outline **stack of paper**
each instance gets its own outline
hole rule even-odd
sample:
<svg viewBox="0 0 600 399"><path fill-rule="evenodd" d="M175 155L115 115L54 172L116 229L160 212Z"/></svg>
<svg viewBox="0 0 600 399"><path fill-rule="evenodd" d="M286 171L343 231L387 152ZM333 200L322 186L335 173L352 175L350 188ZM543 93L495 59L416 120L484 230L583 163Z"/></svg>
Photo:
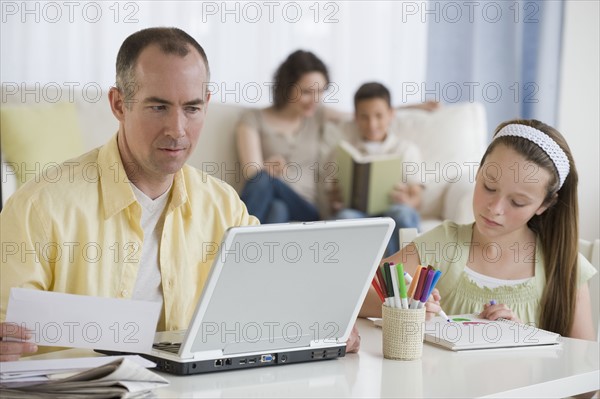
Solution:
<svg viewBox="0 0 600 399"><path fill-rule="evenodd" d="M118 357L102 357L48 360L26 360L11 362L4 362L0 364L0 397L5 398L43 397L84 398L144 397L153 389L164 386L169 384L167 380L145 368L155 366L155 364L138 356L120 356Z"/></svg>

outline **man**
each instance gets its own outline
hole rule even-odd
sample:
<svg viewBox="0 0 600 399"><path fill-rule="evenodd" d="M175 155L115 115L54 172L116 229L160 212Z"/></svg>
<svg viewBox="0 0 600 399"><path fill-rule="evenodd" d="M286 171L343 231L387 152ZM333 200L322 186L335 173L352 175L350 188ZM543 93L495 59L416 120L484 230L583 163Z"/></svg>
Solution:
<svg viewBox="0 0 600 399"><path fill-rule="evenodd" d="M186 328L207 277L213 258L207 251L207 244L219 244L226 229L232 226L257 224L231 187L184 164L196 146L203 125L210 96L208 91L209 69L204 49L191 37L179 29L153 28L135 33L124 41L117 58L117 86L109 91L110 106L119 123L118 133L107 144L63 165L62 179L56 183L43 182L27 184L11 198L1 214L2 242L13 242L20 247L16 255L3 254L1 273L1 316L4 321L10 287L22 287L77 294L162 301L163 306L158 329L174 330ZM35 351L28 344L1 342L1 360L11 360L21 353ZM23 333L3 324L0 334L4 335L8 330L19 338Z"/></svg>
<svg viewBox="0 0 600 399"><path fill-rule="evenodd" d="M190 35L176 28L151 28L134 33L125 40L118 53L116 87L110 89L109 99L112 112L119 121L119 131L106 145L62 164L62 178L57 182L29 182L10 198L0 214L0 228L3 244L2 264L0 270L0 320L5 320L10 287L20 287L76 294L161 301L163 305L158 330L177 330L187 328L209 272L215 252L206 250L220 243L226 229L233 226L258 224L258 220L249 214L233 188L185 164L196 145L203 125L210 94L207 90L209 78L209 66L204 50ZM0 361L15 360L21 355L38 351L32 343L5 340L28 338L27 332L13 325L0 322ZM356 330L349 344L349 350L358 350L358 340ZM19 251L5 251L5 244L18 247Z"/></svg>

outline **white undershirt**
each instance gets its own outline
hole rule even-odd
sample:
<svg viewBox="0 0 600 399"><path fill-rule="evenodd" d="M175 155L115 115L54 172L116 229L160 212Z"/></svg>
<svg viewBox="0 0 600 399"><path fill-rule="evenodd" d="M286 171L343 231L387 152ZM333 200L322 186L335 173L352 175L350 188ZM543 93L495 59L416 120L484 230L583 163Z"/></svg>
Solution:
<svg viewBox="0 0 600 399"><path fill-rule="evenodd" d="M141 215L141 225L144 235L139 268L132 298L138 300L144 300L163 303L163 297L159 259L159 253L160 243L164 222L164 213L168 200L170 192L170 188L160 196L153 200L135 186L136 185L130 184L142 210Z"/></svg>
<svg viewBox="0 0 600 399"><path fill-rule="evenodd" d="M479 287L492 289L503 286L515 286L530 281L531 277L523 279L513 280L509 280L499 279L487 276L476 272L469 268L470 267L465 266L464 270L467 275L472 282L476 283Z"/></svg>

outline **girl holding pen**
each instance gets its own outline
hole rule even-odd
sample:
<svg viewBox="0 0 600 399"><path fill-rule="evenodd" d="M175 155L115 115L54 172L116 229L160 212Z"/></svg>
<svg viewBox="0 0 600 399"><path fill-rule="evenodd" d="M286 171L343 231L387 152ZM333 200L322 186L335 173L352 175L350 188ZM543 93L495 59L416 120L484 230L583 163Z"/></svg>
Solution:
<svg viewBox="0 0 600 399"><path fill-rule="evenodd" d="M402 262L406 271L413 276L419 264L439 266L442 274L437 286L440 293L434 292L426 305L429 318L440 311L440 304L448 314L480 313L481 317L493 320L501 318L534 324L538 327L569 337L594 340L595 335L592 323L590 294L587 282L597 271L578 251L578 229L577 173L571 152L563 136L554 128L535 120L513 120L502 124L497 128L493 139L482 159L477 173L473 198L474 224L462 225L447 221L433 230L418 237L402 250L385 261ZM370 292L361 310L361 316L380 316L381 302ZM497 303L491 304L493 298Z"/></svg>

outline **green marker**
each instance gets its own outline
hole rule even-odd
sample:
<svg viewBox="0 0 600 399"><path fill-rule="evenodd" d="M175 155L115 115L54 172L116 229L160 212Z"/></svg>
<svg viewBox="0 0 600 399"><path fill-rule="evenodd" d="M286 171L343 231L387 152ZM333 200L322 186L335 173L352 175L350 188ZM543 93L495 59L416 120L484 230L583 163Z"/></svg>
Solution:
<svg viewBox="0 0 600 399"><path fill-rule="evenodd" d="M407 294L406 284L404 274L403 265L404 264L400 263L396 265L399 287L401 302L402 309L408 309L408 305Z"/></svg>

